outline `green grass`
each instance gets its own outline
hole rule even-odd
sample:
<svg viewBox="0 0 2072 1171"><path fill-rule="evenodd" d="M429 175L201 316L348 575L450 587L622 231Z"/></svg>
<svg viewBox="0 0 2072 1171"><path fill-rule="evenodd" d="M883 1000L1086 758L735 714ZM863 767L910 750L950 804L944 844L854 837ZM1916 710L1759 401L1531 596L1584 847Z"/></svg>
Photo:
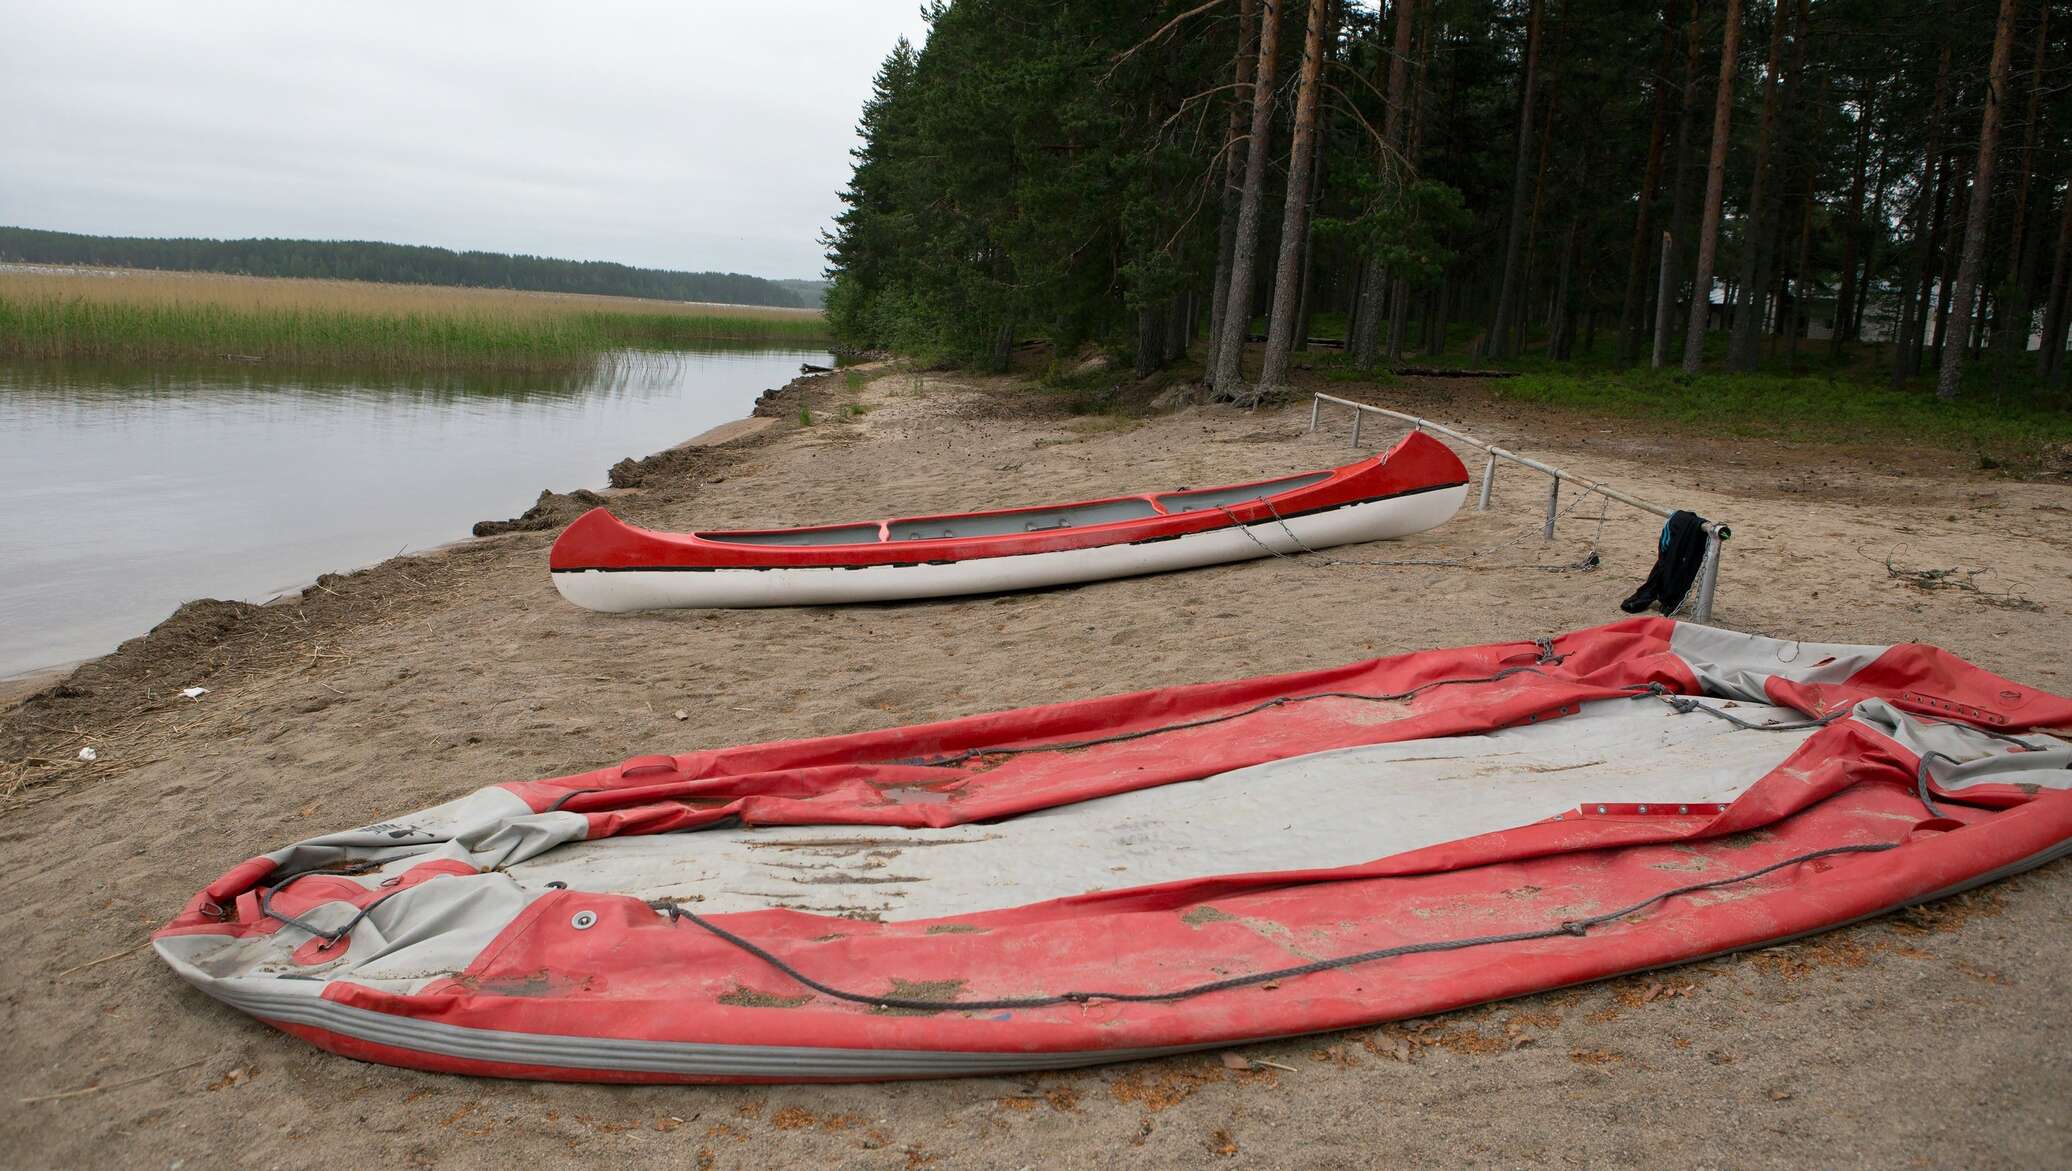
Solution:
<svg viewBox="0 0 2072 1171"><path fill-rule="evenodd" d="M798 414L798 421L801 426L809 427L814 425L814 418L809 408L801 405Z"/></svg>
<svg viewBox="0 0 2072 1171"><path fill-rule="evenodd" d="M1750 375L1707 371L1688 376L1675 369L1554 369L1550 364L1489 385L1504 398L1585 409L1638 418L1656 418L1719 434L1772 437L1827 442L1885 442L1973 451L1999 459L2032 460L2045 448L2072 440L2072 412L2027 396L2020 403L1996 402L1984 388L1970 387L1954 401L1939 401L1927 386L1919 384L1896 390L1880 380L1764 370Z"/></svg>
<svg viewBox="0 0 2072 1171"><path fill-rule="evenodd" d="M1932 368L1895 390L1889 382L1889 349L1858 344L1839 362L1830 359L1826 341L1802 341L1796 358L1767 348L1756 373L1724 372L1727 334L1715 330L1706 337L1705 370L1688 376L1675 364L1660 369L1616 363L1617 331L1602 327L1593 348L1578 344L1570 361L1553 361L1541 347L1504 360L1471 357L1468 344L1483 328L1477 323L1454 323L1446 352L1435 357L1414 349L1405 353L1406 363L1443 367L1506 370L1515 377L1487 381L1487 389L1501 397L1639 419L1655 419L1723 435L1768 437L1826 443L1879 442L1973 452L1987 462L2025 464L2036 461L2045 449L2072 442L2072 401L2038 383L2026 359L2005 369L1991 359L1968 367L1960 396L1948 403L1934 397ZM1397 380L1388 372L1356 369L1344 353L1313 353L1313 366L1324 381L1389 385Z"/></svg>
<svg viewBox="0 0 2072 1171"><path fill-rule="evenodd" d="M203 361L232 357L307 367L342 366L432 370L482 369L564 371L586 368L606 351L630 348L677 348L713 341L816 344L828 335L818 319L768 319L715 314L578 311L519 313L466 309L449 312L301 306L230 305L191 301L120 301L61 296L18 296L0 292L0 356L40 359L72 358L144 362Z"/></svg>

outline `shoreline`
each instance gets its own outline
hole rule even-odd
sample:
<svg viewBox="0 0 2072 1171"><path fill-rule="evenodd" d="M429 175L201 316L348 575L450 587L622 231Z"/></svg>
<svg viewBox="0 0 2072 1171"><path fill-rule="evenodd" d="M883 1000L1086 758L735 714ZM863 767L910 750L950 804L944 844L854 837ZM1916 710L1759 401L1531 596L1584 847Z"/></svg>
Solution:
<svg viewBox="0 0 2072 1171"><path fill-rule="evenodd" d="M128 652L150 653L150 640L192 608L235 607L270 608L301 605L313 589L324 588L327 581L374 573L396 564L444 558L511 533L562 527L589 505L590 498L603 500L643 491L638 485L618 482L629 474L620 469L644 469L653 464L677 463L687 454L747 445L782 430L785 404L803 400L809 383L834 377L834 372L801 375L759 394L748 415L717 424L679 442L644 456L627 456L607 468L603 488L542 489L533 507L508 521L476 521L477 532L359 566L321 572L303 585L286 588L259 602L202 598L183 603L142 633L125 639L103 654L28 669L0 678L0 719L46 691L63 688L72 677Z"/></svg>
<svg viewBox="0 0 2072 1171"><path fill-rule="evenodd" d="M605 488L542 489L532 510L518 514L511 520L480 520L473 525L479 531L356 566L323 572L257 601L203 597L182 603L141 633L129 636L101 654L20 669L0 678L0 715L4 715L39 692L62 684L79 671L124 651L140 638L149 638L191 605L252 605L263 608L297 604L326 579L372 572L392 562L441 558L463 547L519 531L535 531L568 522L581 511L571 512L562 502L582 502L583 497L613 497L632 490L613 483L613 468L657 460L674 452L721 449L762 434L782 423L777 415L760 415L762 404L779 400L797 384L829 374L799 375L757 395L747 415L717 424L647 456L626 456L605 469ZM541 510L542 502L554 502L558 506Z"/></svg>

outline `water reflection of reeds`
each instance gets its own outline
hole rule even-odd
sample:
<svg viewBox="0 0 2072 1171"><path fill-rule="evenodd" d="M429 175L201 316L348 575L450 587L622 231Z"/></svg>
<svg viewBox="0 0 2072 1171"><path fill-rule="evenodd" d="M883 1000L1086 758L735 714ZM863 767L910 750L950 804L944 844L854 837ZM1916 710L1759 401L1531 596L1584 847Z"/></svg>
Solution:
<svg viewBox="0 0 2072 1171"><path fill-rule="evenodd" d="M686 362L708 363L715 358L763 362L777 353L820 364L830 359L823 350L774 350L769 346L725 345L666 350L617 349L593 356L583 370L518 371L498 370L396 370L282 366L227 362L138 363L90 359L17 360L0 363L0 391L22 398L71 402L179 400L188 401L219 395L245 399L268 392L314 397L378 394L408 401L435 403L482 397L518 403L616 397L630 390L679 381Z"/></svg>

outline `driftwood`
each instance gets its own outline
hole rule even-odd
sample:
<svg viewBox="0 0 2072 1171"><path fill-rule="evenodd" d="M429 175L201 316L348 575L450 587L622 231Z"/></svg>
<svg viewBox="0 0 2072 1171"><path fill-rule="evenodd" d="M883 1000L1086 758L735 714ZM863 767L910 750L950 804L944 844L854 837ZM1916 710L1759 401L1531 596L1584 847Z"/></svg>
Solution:
<svg viewBox="0 0 2072 1171"><path fill-rule="evenodd" d="M1518 376L1516 371L1496 369L1476 369L1418 366L1399 366L1391 369L1393 374L1426 377L1453 378L1479 378L1500 379Z"/></svg>
<svg viewBox="0 0 2072 1171"><path fill-rule="evenodd" d="M833 372L835 368L807 363L802 363L800 367L800 375L807 375Z"/></svg>
<svg viewBox="0 0 2072 1171"><path fill-rule="evenodd" d="M1310 337L1305 340L1305 344L1311 348L1344 349L1346 344L1342 339ZM1263 335L1248 335L1247 342L1253 344L1264 344L1268 339Z"/></svg>

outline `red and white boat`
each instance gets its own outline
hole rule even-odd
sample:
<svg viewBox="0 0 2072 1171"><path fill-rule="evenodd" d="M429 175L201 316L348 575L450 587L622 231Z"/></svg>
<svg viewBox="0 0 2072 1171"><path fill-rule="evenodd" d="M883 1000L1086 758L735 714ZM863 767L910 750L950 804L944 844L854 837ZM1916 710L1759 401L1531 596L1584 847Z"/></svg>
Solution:
<svg viewBox="0 0 2072 1171"><path fill-rule="evenodd" d="M831 737L642 756L584 774L495 785L436 807L291 844L228 869L154 937L156 952L181 977L221 1002L346 1057L451 1073L622 1082L849 1080L1010 1073L1113 1061L1391 1021L1780 942L1979 885L2072 852L2072 700L2001 677L1932 647L1793 643L1654 617L1542 640L1427 651L1295 674L1192 685ZM229 1016L212 1015L224 1051L251 1044Z"/></svg>
<svg viewBox="0 0 2072 1171"><path fill-rule="evenodd" d="M1282 553L1403 536L1435 527L1455 515L1466 494L1468 471L1453 451L1428 435L1415 431L1386 453L1333 469L1239 485L1127 496L1065 504L774 530L665 533L639 529L598 508L577 519L555 542L549 559L556 586L567 600L596 611L617 612L670 607L750 607L852 603L1018 590L1199 567Z"/></svg>

